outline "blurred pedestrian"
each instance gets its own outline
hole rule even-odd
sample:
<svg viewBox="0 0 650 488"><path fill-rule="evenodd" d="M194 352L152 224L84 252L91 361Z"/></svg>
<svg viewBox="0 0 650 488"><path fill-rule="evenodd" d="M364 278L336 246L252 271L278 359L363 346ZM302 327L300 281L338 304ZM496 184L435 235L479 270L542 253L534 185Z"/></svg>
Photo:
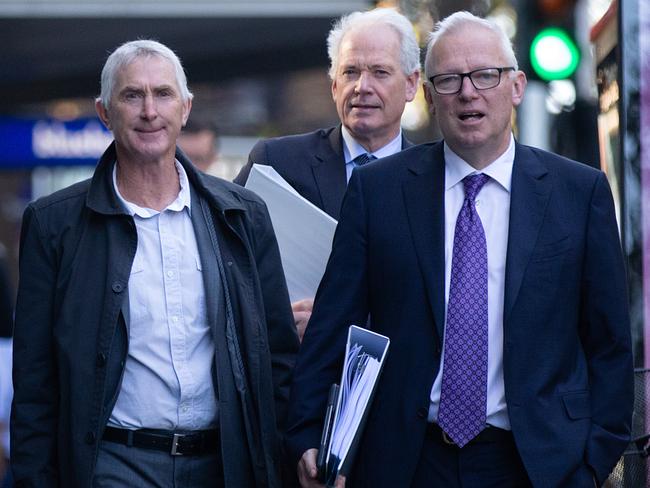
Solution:
<svg viewBox="0 0 650 488"><path fill-rule="evenodd" d="M179 135L178 140L178 145L186 155L199 170L209 174L214 174L214 169L213 167L217 160L218 154L218 134L215 125L212 121L206 119L191 116Z"/></svg>
<svg viewBox="0 0 650 488"><path fill-rule="evenodd" d="M0 243L0 488L9 488L13 486L10 469L10 441L9 430L10 414L13 391L11 372L12 368L12 342L13 320L13 290L9 279L7 261L7 252L5 246Z"/></svg>

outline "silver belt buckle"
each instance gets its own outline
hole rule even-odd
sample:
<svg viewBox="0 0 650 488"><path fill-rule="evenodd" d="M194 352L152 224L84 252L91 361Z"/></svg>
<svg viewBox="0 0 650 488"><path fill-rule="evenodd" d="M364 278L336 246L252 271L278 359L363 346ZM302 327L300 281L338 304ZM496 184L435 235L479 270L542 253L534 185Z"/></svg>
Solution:
<svg viewBox="0 0 650 488"><path fill-rule="evenodd" d="M446 444L456 446L456 444L448 435L445 431L441 429L442 437L443 442Z"/></svg>
<svg viewBox="0 0 650 488"><path fill-rule="evenodd" d="M169 453L173 456L181 456L184 454L178 450L179 444L179 440L185 436L181 434L174 433L173 435L171 453Z"/></svg>

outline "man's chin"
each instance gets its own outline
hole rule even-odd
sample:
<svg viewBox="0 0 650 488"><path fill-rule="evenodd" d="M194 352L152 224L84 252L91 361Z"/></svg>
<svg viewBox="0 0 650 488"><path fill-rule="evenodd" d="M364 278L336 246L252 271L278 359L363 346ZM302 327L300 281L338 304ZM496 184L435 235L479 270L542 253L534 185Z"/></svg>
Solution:
<svg viewBox="0 0 650 488"><path fill-rule="evenodd" d="M145 162L148 161L159 161L166 158L173 158L175 153L175 147L160 143L152 143L144 144L140 144L134 145L130 148L124 148L124 152L128 153L129 159Z"/></svg>
<svg viewBox="0 0 650 488"><path fill-rule="evenodd" d="M369 118L363 118L361 119L356 119L346 126L346 127L355 138L360 137L365 137L372 136L377 133L380 127L380 124L373 120Z"/></svg>

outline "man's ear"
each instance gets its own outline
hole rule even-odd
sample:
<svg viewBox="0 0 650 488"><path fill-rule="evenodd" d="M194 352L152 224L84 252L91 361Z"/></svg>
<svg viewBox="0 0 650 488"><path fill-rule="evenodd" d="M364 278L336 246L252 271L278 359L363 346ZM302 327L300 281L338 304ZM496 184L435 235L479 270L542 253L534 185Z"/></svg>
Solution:
<svg viewBox="0 0 650 488"><path fill-rule="evenodd" d="M425 99L426 100L429 111L432 115L435 115L435 106L433 102L433 96L431 92L432 89L431 84L425 81L423 84L423 88Z"/></svg>
<svg viewBox="0 0 650 488"><path fill-rule="evenodd" d="M411 102L415 97L417 92L419 79L420 79L420 74L419 70L415 71L406 77L406 101Z"/></svg>
<svg viewBox="0 0 650 488"><path fill-rule="evenodd" d="M523 100L525 90L527 83L527 79L525 73L522 71L515 71L512 86L512 102L514 107L520 105Z"/></svg>
<svg viewBox="0 0 650 488"><path fill-rule="evenodd" d="M190 97L187 101L183 102L182 121L182 127L186 127L185 126L190 114L192 106L192 100Z"/></svg>
<svg viewBox="0 0 650 488"><path fill-rule="evenodd" d="M110 122L108 112L104 106L100 98L95 99L95 108L98 116L107 129L111 130Z"/></svg>
<svg viewBox="0 0 650 488"><path fill-rule="evenodd" d="M336 79L335 77L332 81L331 86L331 93L333 101L336 102L337 94L337 86Z"/></svg>

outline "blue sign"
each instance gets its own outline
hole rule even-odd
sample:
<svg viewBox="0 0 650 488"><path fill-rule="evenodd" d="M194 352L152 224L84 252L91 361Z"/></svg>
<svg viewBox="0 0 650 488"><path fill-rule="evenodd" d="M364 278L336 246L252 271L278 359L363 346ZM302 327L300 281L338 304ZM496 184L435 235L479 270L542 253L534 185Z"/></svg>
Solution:
<svg viewBox="0 0 650 488"><path fill-rule="evenodd" d="M111 132L106 129L96 117L63 122L55 119L25 119L0 117L0 168L20 168L40 166L83 165L95 165L113 139Z"/></svg>

